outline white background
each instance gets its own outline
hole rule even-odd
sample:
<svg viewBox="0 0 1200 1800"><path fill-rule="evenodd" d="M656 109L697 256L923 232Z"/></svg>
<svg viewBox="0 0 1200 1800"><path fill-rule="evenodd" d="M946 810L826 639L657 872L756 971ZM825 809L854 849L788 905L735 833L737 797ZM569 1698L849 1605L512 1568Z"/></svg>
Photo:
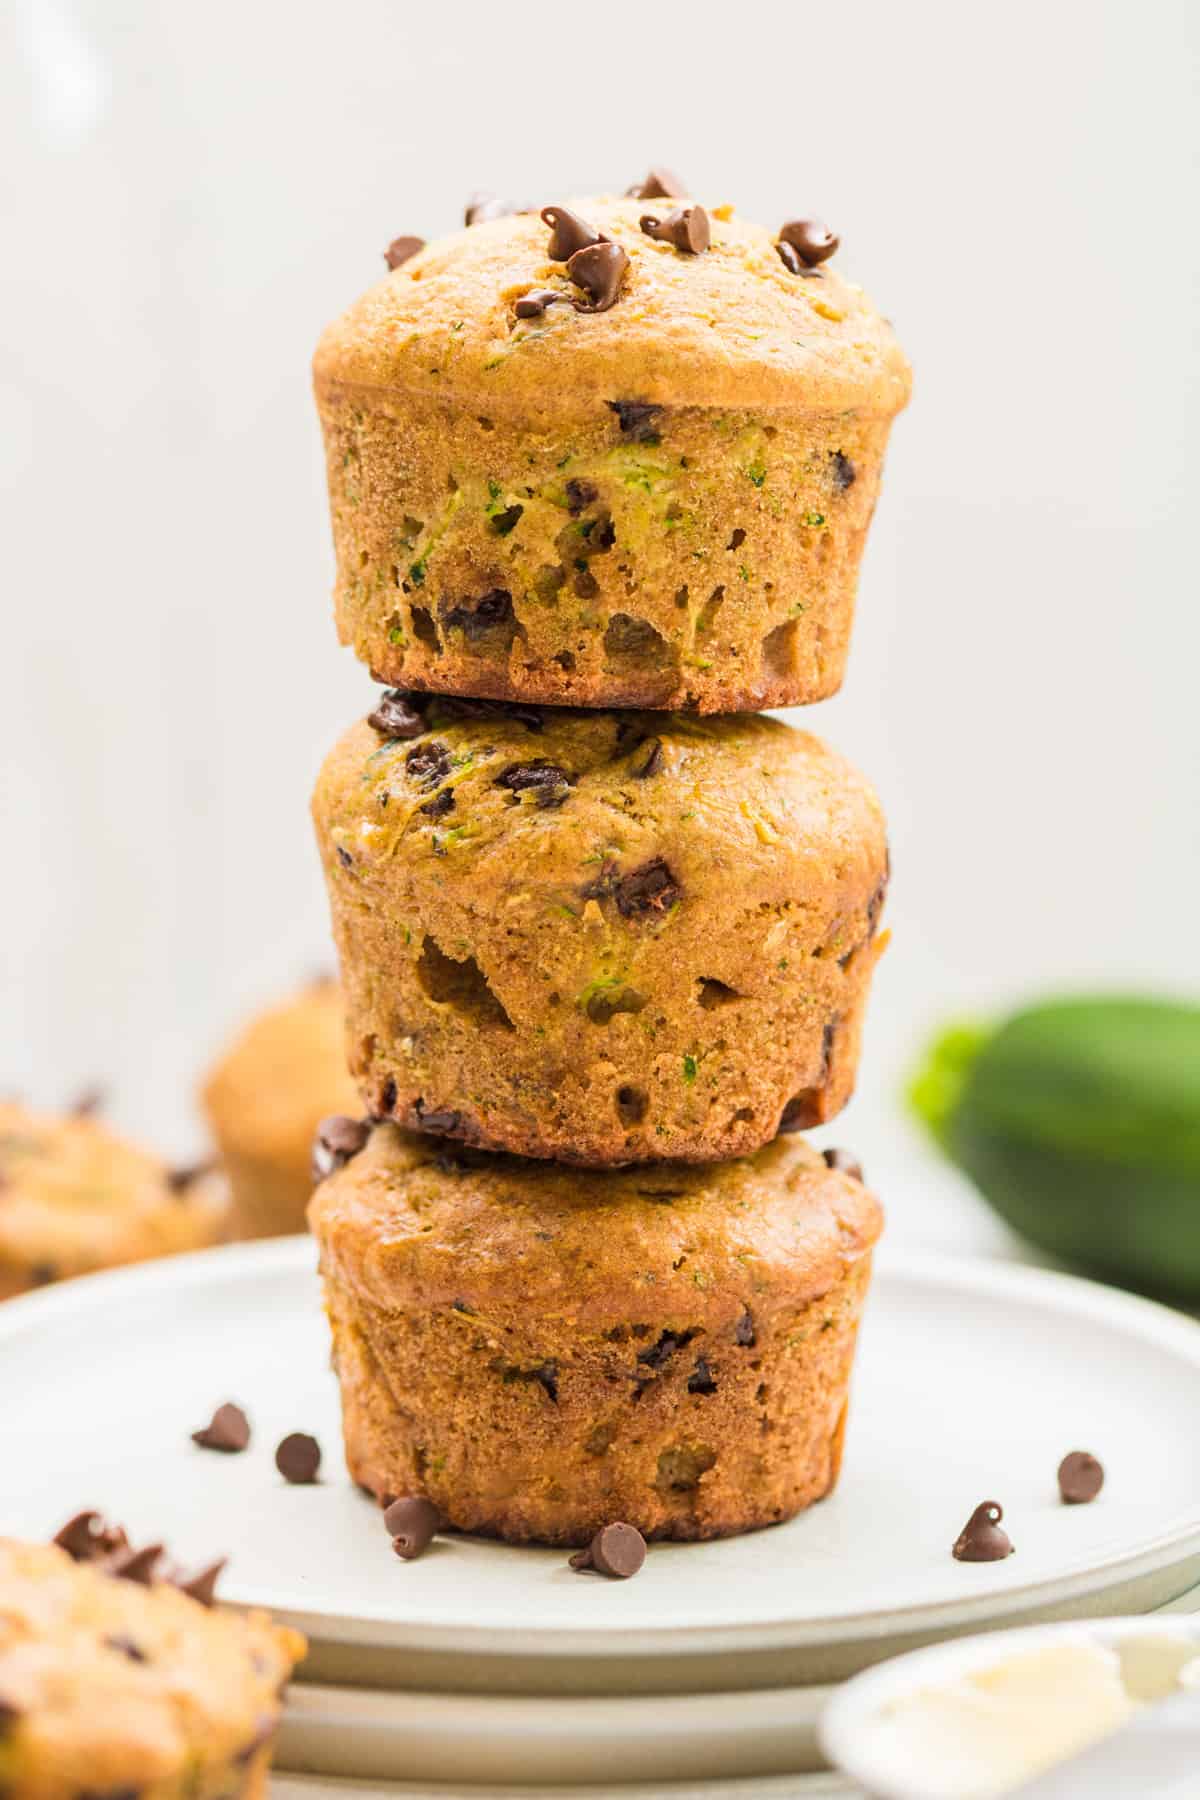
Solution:
<svg viewBox="0 0 1200 1800"><path fill-rule="evenodd" d="M8 0L0 49L3 551L0 1082L54 1102L94 1078L112 1082L117 1118L181 1151L195 1136L190 1091L196 1072L240 1014L327 960L324 902L305 812L321 753L374 692L329 624L331 560L307 361L320 326L381 272L380 249L394 234L451 229L475 185L541 200L629 183L654 159L679 166L699 195L770 222L815 210L843 235L842 263L891 315L916 367L915 403L898 425L862 584L847 691L805 719L864 765L880 786L894 829L893 944L878 981L859 1098L836 1134L865 1149L899 1231L954 1237L971 1211L900 1121L897 1089L925 1035L946 1016L1078 984L1195 990L1200 866L1200 590L1197 547L1199 6L1173 3L749 5L408 6L386 1ZM921 1171L944 1198L925 1216Z"/></svg>

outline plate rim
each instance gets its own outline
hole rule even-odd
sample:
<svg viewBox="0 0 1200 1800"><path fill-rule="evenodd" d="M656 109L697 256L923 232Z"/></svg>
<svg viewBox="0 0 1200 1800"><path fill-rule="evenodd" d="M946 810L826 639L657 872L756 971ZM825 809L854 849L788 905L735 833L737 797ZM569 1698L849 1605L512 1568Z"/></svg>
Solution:
<svg viewBox="0 0 1200 1800"><path fill-rule="evenodd" d="M955 1632L978 1621L1071 1603L1101 1587L1143 1578L1200 1556L1199 1506L1178 1513L1153 1535L1101 1558L1069 1563L1063 1572L989 1594L805 1620L766 1617L708 1626L671 1624L637 1629L638 1654L690 1654L753 1648L801 1650L843 1645L901 1630L906 1634ZM1200 1375L1200 1321L1159 1301L1072 1274L993 1257L977 1257L916 1246L888 1246L878 1258L876 1279L925 1283L984 1298L1052 1304L1056 1298L1073 1316L1122 1328L1190 1363ZM590 1626L505 1625L464 1627L417 1616L397 1620L382 1608L351 1617L282 1602L275 1590L230 1580L225 1604L242 1608L266 1608L320 1642L395 1651L463 1652L477 1655L623 1657L630 1653L629 1627L615 1617ZM316 1244L305 1234L223 1245L75 1278L13 1298L0 1305L0 1352L15 1339L64 1314L91 1314L128 1293L205 1287L219 1266L221 1283L289 1273L316 1273Z"/></svg>

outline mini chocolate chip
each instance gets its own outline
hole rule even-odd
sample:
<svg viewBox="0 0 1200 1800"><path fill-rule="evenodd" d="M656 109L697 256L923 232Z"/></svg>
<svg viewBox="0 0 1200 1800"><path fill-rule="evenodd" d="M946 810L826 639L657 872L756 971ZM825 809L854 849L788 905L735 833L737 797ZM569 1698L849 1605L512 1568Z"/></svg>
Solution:
<svg viewBox="0 0 1200 1800"><path fill-rule="evenodd" d="M146 1653L132 1638L125 1634L118 1633L107 1636L103 1639L105 1646L124 1656L135 1663L145 1663L149 1660Z"/></svg>
<svg viewBox="0 0 1200 1800"><path fill-rule="evenodd" d="M525 319L543 316L548 308L555 303L572 304L572 297L568 294L554 290L541 289L528 292L514 303L514 312L517 318Z"/></svg>
<svg viewBox="0 0 1200 1800"><path fill-rule="evenodd" d="M351 853L342 846L337 846L337 855L342 866L348 868L353 866L353 857Z"/></svg>
<svg viewBox="0 0 1200 1800"><path fill-rule="evenodd" d="M953 1546L952 1553L956 1560L968 1562L987 1562L1001 1560L1013 1553L1013 1546L1007 1532L999 1525L1004 1513L1002 1508L996 1501L986 1501L976 1507Z"/></svg>
<svg viewBox="0 0 1200 1800"><path fill-rule="evenodd" d="M823 1160L829 1169L845 1174L861 1183L865 1181L862 1165L852 1153L842 1148L828 1148L822 1151Z"/></svg>
<svg viewBox="0 0 1200 1800"><path fill-rule="evenodd" d="M668 1330L662 1332L655 1343L638 1352L636 1360L638 1364L656 1371L660 1369L681 1349L687 1346L697 1334L692 1330L685 1330L677 1333Z"/></svg>
<svg viewBox="0 0 1200 1800"><path fill-rule="evenodd" d="M565 491L569 513L576 517L598 498L598 490L592 482L572 477L565 483Z"/></svg>
<svg viewBox="0 0 1200 1800"><path fill-rule="evenodd" d="M544 760L508 765L495 779L495 785L506 789L515 796L523 792L532 792L538 806L544 808L561 806L567 797L575 778L560 766Z"/></svg>
<svg viewBox="0 0 1200 1800"><path fill-rule="evenodd" d="M385 261L390 272L394 271L415 256L424 246L425 240L415 236L399 236L390 243L384 253Z"/></svg>
<svg viewBox="0 0 1200 1800"><path fill-rule="evenodd" d="M521 209L509 202L503 200L493 193L485 190L478 190L470 196L464 211L464 222L466 227L470 227L493 220L517 214Z"/></svg>
<svg viewBox="0 0 1200 1800"><path fill-rule="evenodd" d="M449 608L443 603L440 610L443 626L448 629L461 629L468 641L479 638L489 631L508 624L514 617L511 595L507 590L491 589L476 601L461 603ZM516 512L519 518L519 509L508 509Z"/></svg>
<svg viewBox="0 0 1200 1800"><path fill-rule="evenodd" d="M487 718L507 718L523 725L531 732L540 732L545 724L540 709L524 705L453 695L436 696L438 722L462 719Z"/></svg>
<svg viewBox="0 0 1200 1800"><path fill-rule="evenodd" d="M609 310L615 303L629 262L627 254L619 244L603 240L578 250L568 259L567 268L568 277L588 295L588 303L575 299L574 304L578 312L599 313Z"/></svg>
<svg viewBox="0 0 1200 1800"><path fill-rule="evenodd" d="M65 1551L75 1562L85 1562L99 1559L110 1554L127 1543L126 1533L119 1527L111 1527L96 1510L84 1510L72 1516L55 1535L52 1542Z"/></svg>
<svg viewBox="0 0 1200 1800"><path fill-rule="evenodd" d="M244 1412L235 1403L223 1403L215 1411L209 1425L192 1433L192 1439L198 1446L230 1454L240 1453L247 1448L251 1435L249 1423Z"/></svg>
<svg viewBox="0 0 1200 1800"><path fill-rule="evenodd" d="M446 1522L444 1516L433 1502L422 1496L403 1496L393 1501L385 1510L383 1516L385 1528L391 1538L394 1552L404 1560L411 1560L423 1553L436 1535L445 1528Z"/></svg>
<svg viewBox="0 0 1200 1800"><path fill-rule="evenodd" d="M171 1576L171 1584L202 1605L208 1607L214 1602L217 1581L226 1565L226 1559L221 1558L203 1567L190 1576L185 1576L181 1570Z"/></svg>
<svg viewBox="0 0 1200 1800"><path fill-rule="evenodd" d="M460 1116L457 1111L447 1110L425 1111L423 1100L417 1099L415 1106L415 1121L417 1128L430 1133L448 1135L453 1134L459 1126Z"/></svg>
<svg viewBox="0 0 1200 1800"><path fill-rule="evenodd" d="M645 780L659 773L663 766L664 760L663 746L659 738L649 740L638 764L633 771L635 778Z"/></svg>
<svg viewBox="0 0 1200 1800"><path fill-rule="evenodd" d="M103 1568L106 1573L147 1587L151 1585L154 1569L164 1553L164 1547L160 1544L153 1544L139 1549L126 1545L115 1550L103 1563Z"/></svg>
<svg viewBox="0 0 1200 1800"><path fill-rule="evenodd" d="M547 251L548 258L553 261L568 262L574 254L586 248L598 245L607 240L578 215L563 207L549 206L541 209L541 217L551 228L551 235Z"/></svg>
<svg viewBox="0 0 1200 1800"><path fill-rule="evenodd" d="M70 1110L72 1116L78 1118L88 1118L94 1116L104 1106L106 1095L104 1089L98 1085L92 1085L81 1091L72 1104Z"/></svg>
<svg viewBox="0 0 1200 1800"><path fill-rule="evenodd" d="M845 491L855 482L857 474L853 461L839 450L831 453L833 485L837 491Z"/></svg>
<svg viewBox="0 0 1200 1800"><path fill-rule="evenodd" d="M703 1355L697 1357L693 1371L687 1382L687 1391L694 1394L711 1395L717 1393L717 1384L710 1365Z"/></svg>
<svg viewBox="0 0 1200 1800"><path fill-rule="evenodd" d="M1062 1501L1069 1505L1088 1504L1098 1496L1104 1484L1105 1473L1100 1461L1088 1452L1076 1451L1067 1455L1060 1464L1057 1473L1058 1483Z"/></svg>
<svg viewBox="0 0 1200 1800"><path fill-rule="evenodd" d="M54 1264L47 1262L39 1262L32 1265L30 1271L31 1280L34 1286L38 1287L52 1283L58 1279L58 1269Z"/></svg>
<svg viewBox="0 0 1200 1800"><path fill-rule="evenodd" d="M614 889L617 907L623 917L630 918L653 913L663 914L681 898L682 889L665 860L657 856L618 880Z"/></svg>
<svg viewBox="0 0 1200 1800"><path fill-rule="evenodd" d="M398 740L410 739L421 735L426 729L424 719L414 707L411 697L401 689L393 689L385 692L376 708L368 715L368 725L387 739Z"/></svg>
<svg viewBox="0 0 1200 1800"><path fill-rule="evenodd" d="M448 747L438 739L430 743L415 745L407 752L405 759L406 771L422 790L429 791L440 786L451 771L451 754Z"/></svg>
<svg viewBox="0 0 1200 1800"><path fill-rule="evenodd" d="M749 1309L745 1307L735 1326L734 1336L735 1342L742 1347L755 1347L757 1341L753 1318Z"/></svg>
<svg viewBox="0 0 1200 1800"><path fill-rule="evenodd" d="M608 401L607 406L617 414L622 435L629 435L636 441L645 441L652 435L651 420L664 409L657 404L629 401Z"/></svg>
<svg viewBox="0 0 1200 1800"><path fill-rule="evenodd" d="M803 265L810 268L824 262L835 253L839 246L839 238L817 220L790 220L782 226L779 233L779 242L792 248Z"/></svg>
<svg viewBox="0 0 1200 1800"><path fill-rule="evenodd" d="M710 223L706 211L701 206L690 206L672 212L663 219L644 214L639 222L642 232L652 238L672 244L676 249L687 254L699 254L708 249L711 239Z"/></svg>
<svg viewBox="0 0 1200 1800"><path fill-rule="evenodd" d="M573 1554L569 1559L569 1566L576 1571L592 1570L611 1579L627 1579L637 1574L645 1562L646 1544L642 1535L635 1527L623 1522L616 1522L604 1526L596 1533L588 1547Z"/></svg>
<svg viewBox="0 0 1200 1800"><path fill-rule="evenodd" d="M662 166L652 167L643 181L627 189L627 197L645 200L664 198L687 198L688 190L676 175Z"/></svg>
<svg viewBox="0 0 1200 1800"><path fill-rule="evenodd" d="M436 819L443 818L455 809L456 802L453 790L447 787L443 789L431 799L421 804L419 810L424 814Z"/></svg>
<svg viewBox="0 0 1200 1800"><path fill-rule="evenodd" d="M311 1156L311 1173L314 1185L319 1183L342 1168L364 1148L370 1134L370 1127L368 1121L344 1115L331 1115L319 1123L314 1139Z"/></svg>
<svg viewBox="0 0 1200 1800"><path fill-rule="evenodd" d="M166 1171L165 1180L169 1191L178 1194L182 1194L200 1179L214 1172L218 1165L215 1159L211 1157L191 1164L179 1165Z"/></svg>
<svg viewBox="0 0 1200 1800"><path fill-rule="evenodd" d="M277 1446L275 1453L275 1466L285 1481L292 1485L308 1485L316 1482L321 1461L321 1450L316 1438L302 1432L295 1432L284 1437Z"/></svg>
<svg viewBox="0 0 1200 1800"><path fill-rule="evenodd" d="M393 1115L397 1100L397 1085L394 1078L387 1077L381 1090L380 1097L381 1112L379 1116L385 1119Z"/></svg>

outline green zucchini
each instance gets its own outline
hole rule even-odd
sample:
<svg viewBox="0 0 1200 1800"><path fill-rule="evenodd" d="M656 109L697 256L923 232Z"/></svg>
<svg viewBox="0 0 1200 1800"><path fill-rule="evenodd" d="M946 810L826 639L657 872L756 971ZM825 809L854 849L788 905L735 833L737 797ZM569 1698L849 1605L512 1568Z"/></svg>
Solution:
<svg viewBox="0 0 1200 1800"><path fill-rule="evenodd" d="M949 1158L973 1181L998 1214L1029 1241L1071 1265L1124 1286L1200 1303L1200 1006L1145 998L1097 997L1054 1000L1018 1012L994 1028L957 1024L939 1035L909 1087L909 1103Z"/></svg>

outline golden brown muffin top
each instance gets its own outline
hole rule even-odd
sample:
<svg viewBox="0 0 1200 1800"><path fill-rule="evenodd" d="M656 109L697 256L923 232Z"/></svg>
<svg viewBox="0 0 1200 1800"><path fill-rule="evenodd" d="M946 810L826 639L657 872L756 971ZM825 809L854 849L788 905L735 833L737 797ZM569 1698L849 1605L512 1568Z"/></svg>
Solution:
<svg viewBox="0 0 1200 1800"><path fill-rule="evenodd" d="M423 711L419 736L391 740L364 721L353 727L333 750L319 777L314 805L347 878L394 887L400 867L439 889L445 884L446 919L453 918L458 895L489 895L522 911L534 893L545 902L547 930L568 924L575 931L611 914L652 929L700 895L712 902L715 883L736 879L741 893L765 903L795 899L799 883L812 904L835 914L876 888L886 857L886 829L878 799L862 775L818 739L771 718L747 714L702 718L687 714L506 707L420 696L409 702Z"/></svg>
<svg viewBox="0 0 1200 1800"><path fill-rule="evenodd" d="M600 196L562 202L625 251L629 261L615 302L606 312L578 312L571 303L550 304L540 317L517 318L515 303L534 291L578 296L564 263L549 258L550 229L537 212L494 219L431 243L361 297L321 337L314 364L318 384L337 382L431 397L447 394L479 411L561 414L585 402L643 401L661 405L824 412L849 408L891 416L908 401L910 368L889 326L858 287L825 263L816 273L793 274L779 256L775 234L721 207L711 213L711 245L693 256L642 232L642 216L666 217L681 202Z"/></svg>
<svg viewBox="0 0 1200 1800"><path fill-rule="evenodd" d="M252 1156L266 1156L307 1166L315 1124L322 1116L357 1109L357 1094L346 1068L343 996L336 980L323 978L250 1020L220 1057L204 1083L202 1102L223 1147Z"/></svg>
<svg viewBox="0 0 1200 1800"><path fill-rule="evenodd" d="M683 1319L711 1330L734 1325L742 1315L816 1300L832 1289L849 1267L870 1251L883 1226L880 1203L859 1180L827 1166L821 1155L797 1136L781 1136L750 1158L710 1165L648 1164L614 1170L587 1170L464 1149L412 1134L386 1123L375 1126L364 1149L318 1187L309 1208L326 1272L380 1308L450 1306L494 1321L527 1310L529 1293L546 1315L590 1325L628 1322L641 1304L654 1318Z"/></svg>
<svg viewBox="0 0 1200 1800"><path fill-rule="evenodd" d="M223 1177L206 1170L171 1170L161 1159L121 1138L88 1113L59 1116L36 1112L15 1101L0 1102L0 1280L5 1268L29 1271L35 1283L207 1245L218 1238L228 1204Z"/></svg>
<svg viewBox="0 0 1200 1800"><path fill-rule="evenodd" d="M258 1612L244 1616L212 1609L163 1582L147 1587L74 1561L61 1548L0 1539L0 1790L41 1800L69 1793L177 1792L216 1792L216 1779L261 1746L279 1718L279 1692L305 1649L303 1638Z"/></svg>

